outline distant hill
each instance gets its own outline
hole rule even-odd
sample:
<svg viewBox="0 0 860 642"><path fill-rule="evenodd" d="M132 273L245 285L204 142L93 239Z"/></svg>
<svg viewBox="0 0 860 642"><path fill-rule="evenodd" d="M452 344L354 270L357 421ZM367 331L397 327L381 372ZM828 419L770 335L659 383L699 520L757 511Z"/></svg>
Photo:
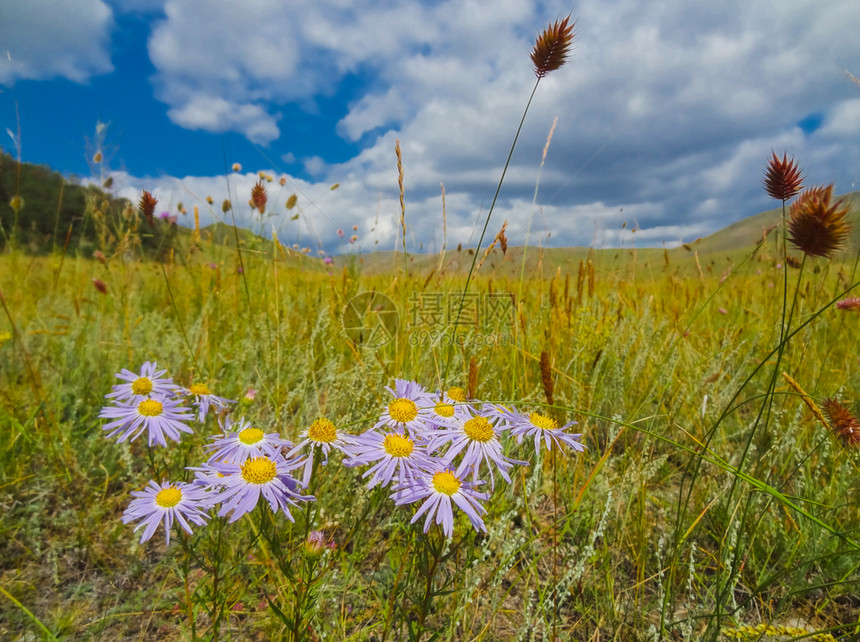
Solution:
<svg viewBox="0 0 860 642"><path fill-rule="evenodd" d="M71 183L48 167L16 162L9 154L0 154L0 252L11 244L32 253L44 253L62 249L90 254L97 248L106 247L111 251L132 250L145 258L163 257L167 252L187 250L192 244L192 230L158 218L151 227L137 213L137 204L113 197L103 189ZM517 278L521 274L576 273L581 261L592 260L599 269L614 269L620 262L634 260L653 269L682 265L698 258L701 265L724 264L751 253L766 231L781 222L781 209L773 209L743 219L711 235L674 249L653 248L595 249L580 247L557 248L509 247L505 255L497 246L484 260L479 273L496 277ZM443 254L408 254L405 262L402 253L387 251L333 257L333 264L324 269L332 270L355 266L368 273L389 273L405 266L412 274L467 274L474 257L474 249L454 248ZM241 246L251 251L266 254L272 251L272 241L260 237L246 229L235 230L232 226L219 222L201 229L201 240L223 248L235 247L237 234ZM860 191L838 196L850 203L851 241L843 252L856 253L860 245ZM297 265L322 260L284 248L280 256ZM777 235L771 231L765 247L776 251ZM17 193L23 201L17 214L9 203ZM476 263L481 263L486 248L480 250Z"/></svg>
<svg viewBox="0 0 860 642"><path fill-rule="evenodd" d="M597 250L585 247L550 248L509 246L506 256L497 246L485 259L479 273L497 278L518 278L521 273L527 276L539 273L549 277L559 271L565 274L577 274L580 261L592 260L598 270L609 271L633 261L644 269L656 270L684 268L697 269L696 260L705 272L715 270L720 274L730 265L750 255L769 230L761 256L779 256L781 251L777 246L780 238L774 226L782 222L782 208L767 211L747 217L713 234L672 249L633 247ZM444 255L409 254L405 263L402 254L386 251L348 257L334 257L334 268L359 260L364 271L378 274L407 266L411 273L427 275L431 273L467 274L475 254L473 249L447 250ZM848 218L851 229L850 239L840 254L844 256L857 254L860 249L860 191L837 196L851 205ZM476 265L480 263L486 249L480 249Z"/></svg>
<svg viewBox="0 0 860 642"><path fill-rule="evenodd" d="M85 186L73 183L48 167L24 163L19 164L9 154L0 154L0 251L11 245L35 254L60 250L90 254L96 249L107 248L113 251L134 251L149 258L167 253L189 231L167 221L156 219L151 226L139 217L136 204L114 197L104 190L92 185ZM19 206L17 213L13 205Z"/></svg>
<svg viewBox="0 0 860 642"><path fill-rule="evenodd" d="M778 208L753 215L736 222L709 236L700 239L696 244L696 250L700 253L713 253L731 251L745 247L750 247L762 239L763 232L782 222L782 209ZM843 252L855 252L860 245L860 191L855 191L836 197L851 205L851 209L848 218L852 227L850 240Z"/></svg>

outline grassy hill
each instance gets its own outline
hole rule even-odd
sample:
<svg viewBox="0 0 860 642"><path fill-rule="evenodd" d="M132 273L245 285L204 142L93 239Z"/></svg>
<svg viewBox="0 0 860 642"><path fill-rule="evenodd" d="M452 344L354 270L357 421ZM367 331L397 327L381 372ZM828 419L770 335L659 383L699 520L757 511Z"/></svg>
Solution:
<svg viewBox="0 0 860 642"><path fill-rule="evenodd" d="M186 257L196 253L201 260L213 261L223 259L224 249L235 247L237 235L240 246L249 252L264 254L273 252L272 242L246 229L234 230L232 226L219 222L201 229L199 240L194 237L193 230L158 219L150 226L139 216L135 203L113 197L103 189L71 183L45 166L18 163L7 153L0 156L0 251L9 245L37 254L61 250L89 255L98 248L108 255L133 251L145 258ZM743 219L711 235L674 249L653 248L595 249L584 247L548 248L534 247L509 247L505 254L497 247L485 257L486 248L481 248L476 262L482 274L491 278L518 279L523 275L577 274L581 263L591 260L598 271L613 271L625 266L648 271L722 270L748 256L762 239L765 232L781 222L782 209L773 209ZM428 278L467 274L476 255L472 248L460 248L437 254L409 253L405 261L401 252L385 251L334 257L332 266L325 266L320 259L282 248L280 258L290 264L306 266L310 262L321 271L357 268L370 274L383 274L405 268L411 273ZM860 247L860 191L839 196L850 203L851 239L843 254L854 255ZM778 233L770 232L761 251L762 256L777 256ZM10 203L17 193L24 201L16 214Z"/></svg>
<svg viewBox="0 0 860 642"><path fill-rule="evenodd" d="M715 271L721 272L751 255L767 233L765 241L757 254L759 260L775 259L782 252L777 248L781 236L774 227L782 222L782 209L773 209L747 217L708 236L672 249L652 248L595 249L584 247L551 248L531 247L509 247L505 254L497 246L485 257L479 273L496 278L518 279L521 274L527 277L578 273L580 262L592 261L598 271L614 271L625 267L633 267L640 271L687 273L692 270ZM365 271L382 274L406 266L409 271L429 277L456 274L466 275L475 255L473 249L454 249L442 254L409 254L405 263L402 254L390 251L376 252L355 257L335 257L334 266L339 267L358 260ZM837 196L851 205L848 218L851 229L850 240L836 257L853 257L860 249L860 191ZM478 254L476 265L480 264L486 252L484 247Z"/></svg>

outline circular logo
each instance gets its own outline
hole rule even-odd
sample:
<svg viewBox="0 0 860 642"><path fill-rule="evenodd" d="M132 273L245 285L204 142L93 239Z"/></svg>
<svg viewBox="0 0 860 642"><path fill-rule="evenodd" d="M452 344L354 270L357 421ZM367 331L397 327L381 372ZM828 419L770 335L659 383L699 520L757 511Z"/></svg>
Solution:
<svg viewBox="0 0 860 642"><path fill-rule="evenodd" d="M390 298L378 292L364 292L356 295L347 302L342 313L342 325L347 336L352 343L371 348L379 348L392 340L397 333L399 324L399 314L396 306Z"/></svg>

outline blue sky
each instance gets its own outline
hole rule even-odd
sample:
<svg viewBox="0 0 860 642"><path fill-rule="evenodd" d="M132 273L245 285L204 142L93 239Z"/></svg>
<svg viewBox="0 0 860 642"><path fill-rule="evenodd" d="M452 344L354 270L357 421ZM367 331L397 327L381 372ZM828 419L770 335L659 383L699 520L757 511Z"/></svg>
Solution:
<svg viewBox="0 0 860 642"><path fill-rule="evenodd" d="M113 176L115 193L135 200L143 188L154 192L164 210L200 205L203 224L223 218L217 204L230 195L241 224L277 233L283 241L332 252L399 247L400 210L393 142L400 138L404 164L409 249L436 251L445 243L474 245L534 78L528 55L536 34L551 21L571 13L577 33L570 61L540 84L491 223L493 234L507 218L510 244L656 246L693 240L773 205L760 188L761 173L772 150L797 157L810 184L835 183L838 194L860 186L860 89L844 73L860 74L859 6L855 0L693 3L683 0L584 0L575 5L555 1L489 0L251 0L241 3L212 0L33 0L0 7L0 126L16 135L3 138L2 149L14 155L19 141L22 158L86 180ZM271 175L269 212L263 221L242 206L259 170ZM100 144L107 161L95 169L88 159ZM359 242L351 246L336 233L355 227ZM287 213L283 203L292 192L298 194L298 208ZM541 157L554 120L558 119L542 166ZM102 142L95 135L97 122L108 123ZM444 233L440 183L446 192Z"/></svg>

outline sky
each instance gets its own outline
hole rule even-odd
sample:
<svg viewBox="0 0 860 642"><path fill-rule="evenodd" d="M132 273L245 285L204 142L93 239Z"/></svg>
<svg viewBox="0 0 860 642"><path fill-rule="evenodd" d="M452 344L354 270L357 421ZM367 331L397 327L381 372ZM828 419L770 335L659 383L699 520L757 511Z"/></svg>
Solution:
<svg viewBox="0 0 860 642"><path fill-rule="evenodd" d="M860 88L845 73L860 76L860 4L854 0L814 0L693 2L689 0L582 0L575 4L549 0L103 0L0 2L0 124L4 151L86 183L113 177L113 193L137 201L144 188L159 198L158 211L178 213L180 224L192 226L193 205L199 205L201 225L234 219L221 213L221 201L230 197L238 224L323 254L400 248L401 219L395 140L401 141L407 249L426 252L476 244L536 77L528 56L538 33L569 13L577 31L567 63L539 82L489 224L491 239L506 219L509 245L619 247L672 246L708 235L740 219L776 206L760 185L771 152L796 157L810 186L834 183L836 194L860 189ZM246 202L260 171L272 177L266 216L252 212ZM288 212L284 203L295 192L298 204ZM100 149L103 162L91 162Z"/></svg>

